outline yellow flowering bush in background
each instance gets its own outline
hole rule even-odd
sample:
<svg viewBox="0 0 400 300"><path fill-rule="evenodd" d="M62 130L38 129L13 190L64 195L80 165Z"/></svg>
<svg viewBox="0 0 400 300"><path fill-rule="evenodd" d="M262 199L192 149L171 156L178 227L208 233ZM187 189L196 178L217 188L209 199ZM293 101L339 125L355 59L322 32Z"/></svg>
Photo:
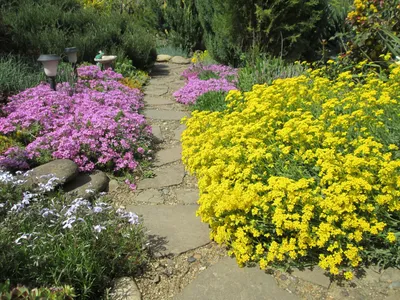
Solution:
<svg viewBox="0 0 400 300"><path fill-rule="evenodd" d="M299 77L275 80L271 85L257 85L249 92L231 91L226 98L228 109L222 112L194 111L191 118L185 120L187 127L182 136L183 160L188 170L196 175L199 181L200 197L198 215L212 227L211 238L217 242L229 245L231 254L235 255L239 265L257 261L264 270L268 265L299 266L316 262L324 269L335 275L343 275L348 279L352 278L351 270L370 260L386 264L396 264L399 256L400 184L400 66L393 65L388 80L382 81L375 72L368 74L361 82L353 78L350 72L341 73L334 81L321 76L321 70L311 70Z"/></svg>

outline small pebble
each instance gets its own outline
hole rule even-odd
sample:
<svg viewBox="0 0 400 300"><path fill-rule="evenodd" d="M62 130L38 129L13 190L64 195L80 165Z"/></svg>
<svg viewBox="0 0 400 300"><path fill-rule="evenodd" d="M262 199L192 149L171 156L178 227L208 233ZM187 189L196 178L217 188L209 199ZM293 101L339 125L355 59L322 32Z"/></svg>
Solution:
<svg viewBox="0 0 400 300"><path fill-rule="evenodd" d="M158 283L161 281L161 278L159 274L158 274L153 278L152 282L157 284Z"/></svg>
<svg viewBox="0 0 400 300"><path fill-rule="evenodd" d="M192 263L196 261L197 259L194 257L192 256L190 257L186 260L190 263Z"/></svg>
<svg viewBox="0 0 400 300"><path fill-rule="evenodd" d="M193 256L194 258L198 260L202 258L202 255L198 253L195 253Z"/></svg>
<svg viewBox="0 0 400 300"><path fill-rule="evenodd" d="M343 291L342 290L340 294L344 297L349 297L349 295L350 295L348 291L344 290Z"/></svg>
<svg viewBox="0 0 400 300"><path fill-rule="evenodd" d="M285 275L283 274L282 274L278 277L282 280L285 281L289 278Z"/></svg>

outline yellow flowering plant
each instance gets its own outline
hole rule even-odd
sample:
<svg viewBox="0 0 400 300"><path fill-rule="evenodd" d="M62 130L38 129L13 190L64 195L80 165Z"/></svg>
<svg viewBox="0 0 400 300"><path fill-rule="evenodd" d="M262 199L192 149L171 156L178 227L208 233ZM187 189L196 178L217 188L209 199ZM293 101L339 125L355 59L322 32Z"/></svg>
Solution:
<svg viewBox="0 0 400 300"><path fill-rule="evenodd" d="M270 85L255 85L250 92L230 91L226 98L227 110L220 112L194 111L191 118L184 120L188 128L182 135L183 152L182 156L187 169L198 177L200 194L198 215L211 226L211 238L217 242L229 245L231 254L235 255L239 265L257 261L264 270L268 265L295 266L317 263L333 275L342 275L348 279L352 279L352 271L364 263L372 261L387 265L396 264L400 253L399 235L400 207L400 66L393 65L387 81L381 80L376 73L369 73L362 82L355 80L349 71L341 73L334 80L323 77L324 71L309 69L306 74L293 78L277 79Z"/></svg>

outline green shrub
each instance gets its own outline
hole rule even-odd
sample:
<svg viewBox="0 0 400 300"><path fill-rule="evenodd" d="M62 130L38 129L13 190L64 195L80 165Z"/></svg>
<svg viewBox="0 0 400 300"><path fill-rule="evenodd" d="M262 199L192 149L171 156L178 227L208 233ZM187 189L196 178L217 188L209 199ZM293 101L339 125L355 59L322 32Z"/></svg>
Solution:
<svg viewBox="0 0 400 300"><path fill-rule="evenodd" d="M56 286L69 285L74 288L80 298L87 298L98 299L111 284L113 279L124 276L134 276L146 261L144 232L135 214L114 209L101 198L96 199L92 204L86 200L78 199L73 200L59 193L53 192L44 194L44 191L51 189L56 180L51 178L42 188L27 192L17 182L17 178L5 173L0 173L0 270L0 282L4 282L9 279L12 286L23 284L27 286Z"/></svg>
<svg viewBox="0 0 400 300"><path fill-rule="evenodd" d="M390 52L396 55L400 55L400 40L397 36L400 32L400 5L398 0L390 0L378 2L370 0L354 1L353 9L348 15L348 21L351 27L351 31L349 32L350 46L351 56L357 61L361 60L366 58L373 61L381 60L379 56L383 53Z"/></svg>
<svg viewBox="0 0 400 300"><path fill-rule="evenodd" d="M65 47L76 46L79 50L78 58L82 61L93 61L99 50L103 50L106 54L111 54L111 50L117 49L132 60L136 67L142 68L150 66L155 59L155 39L151 30L140 20L134 20L133 16L117 11L112 11L108 13L100 13L94 8L83 8L76 2L72 0L55 1L51 0L41 0L35 1L21 0L18 4L4 9L4 25L8 28L14 51L19 53L37 58L40 53L49 53L62 54Z"/></svg>
<svg viewBox="0 0 400 300"><path fill-rule="evenodd" d="M240 69L238 74L239 80L238 87L243 91L250 91L255 84L271 84L275 79L282 78L288 78L292 77L299 76L305 73L306 67L298 63L287 63L281 59L277 58L266 58L265 56L256 59L255 63L247 62L246 66Z"/></svg>
<svg viewBox="0 0 400 300"><path fill-rule="evenodd" d="M157 53L155 48L156 44L155 37L151 36L144 27L138 26L134 24L131 24L123 35L122 38L122 48L126 54L128 58L132 60L133 65L139 68L151 68L156 59Z"/></svg>
<svg viewBox="0 0 400 300"><path fill-rule="evenodd" d="M272 56L280 56L295 59L309 54L320 46L314 42L317 38L319 23L322 19L324 4L322 0L289 1L279 0L270 1L260 0L255 1L235 0L198 0L197 7L201 23L204 30L206 47L210 52L213 58L222 63L236 65L240 64L240 56L252 49L259 49L260 53L266 53Z"/></svg>
<svg viewBox="0 0 400 300"><path fill-rule="evenodd" d="M190 106L190 110L195 111L195 110L202 111L222 111L226 109L226 105L225 98L227 93L222 91L210 91L199 96L194 104Z"/></svg>
<svg viewBox="0 0 400 300"><path fill-rule="evenodd" d="M171 41L173 46L181 48L187 53L191 52L202 47L202 40L203 30L199 21L197 9L195 4L195 0L167 0L163 10L164 16L167 26L169 40Z"/></svg>

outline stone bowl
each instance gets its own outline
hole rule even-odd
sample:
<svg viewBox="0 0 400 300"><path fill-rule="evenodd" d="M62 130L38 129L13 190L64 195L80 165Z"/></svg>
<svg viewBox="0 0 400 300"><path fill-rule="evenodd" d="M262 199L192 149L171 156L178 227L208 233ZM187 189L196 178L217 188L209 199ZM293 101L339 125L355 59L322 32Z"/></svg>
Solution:
<svg viewBox="0 0 400 300"><path fill-rule="evenodd" d="M114 55L110 55L108 56L104 56L100 59L95 58L94 60L97 62L99 62L103 64L109 64L114 61L118 57Z"/></svg>

